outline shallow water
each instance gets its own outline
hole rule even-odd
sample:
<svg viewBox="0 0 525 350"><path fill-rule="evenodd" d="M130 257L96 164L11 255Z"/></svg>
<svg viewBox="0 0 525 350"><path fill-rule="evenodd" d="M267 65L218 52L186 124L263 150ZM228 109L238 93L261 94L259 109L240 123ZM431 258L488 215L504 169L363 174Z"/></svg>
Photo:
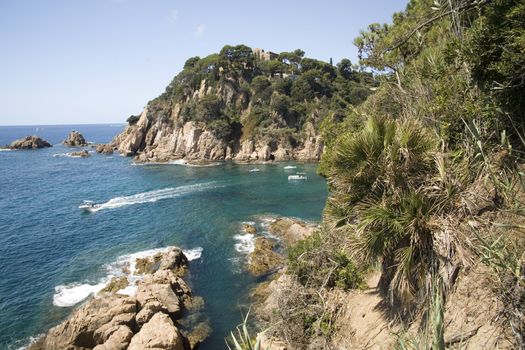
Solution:
<svg viewBox="0 0 525 350"><path fill-rule="evenodd" d="M71 129L80 130L89 142L107 142L122 129L121 125L86 125L29 127L0 127L0 146L20 137L36 133L49 141L56 147L41 150L0 152L0 330L0 349L15 349L26 344L32 336L42 333L65 318L72 311L72 305L105 283L116 265L133 254L173 245L179 246L193 254L194 259L190 264L190 282L196 295L202 295L206 302L205 310L214 332L199 349L225 349L224 338L241 319L241 312L248 304L247 292L255 280L241 271L246 254L252 249L248 237L242 237L241 222L252 221L264 231L267 216L278 215L291 216L313 221L319 220L326 198L326 185L324 180L316 175L314 164L281 163L257 166L260 172L249 172L255 166L227 163L212 167L192 167L181 165L134 165L129 158L93 154L88 158L71 158L65 155L71 150L59 145ZM78 206L84 199L103 204L98 211L90 213L79 211ZM296 172L306 172L309 181L288 183L287 176ZM297 169L283 169L295 164Z"/></svg>

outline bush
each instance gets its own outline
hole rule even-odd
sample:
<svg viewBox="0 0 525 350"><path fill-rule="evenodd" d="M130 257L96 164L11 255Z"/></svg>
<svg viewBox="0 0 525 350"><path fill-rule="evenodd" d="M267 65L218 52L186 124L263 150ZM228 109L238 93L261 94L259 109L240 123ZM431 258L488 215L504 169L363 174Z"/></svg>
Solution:
<svg viewBox="0 0 525 350"><path fill-rule="evenodd" d="M140 118L140 115L130 115L132 116L128 117L127 121L129 125L133 125L137 123Z"/></svg>
<svg viewBox="0 0 525 350"><path fill-rule="evenodd" d="M322 232L317 232L309 237L300 241L288 249L288 263L289 273L296 275L301 284L310 287L317 287L322 286L330 288L337 287L341 288L345 290L361 288L364 284L362 273L357 267L350 257L343 251L336 240Z"/></svg>

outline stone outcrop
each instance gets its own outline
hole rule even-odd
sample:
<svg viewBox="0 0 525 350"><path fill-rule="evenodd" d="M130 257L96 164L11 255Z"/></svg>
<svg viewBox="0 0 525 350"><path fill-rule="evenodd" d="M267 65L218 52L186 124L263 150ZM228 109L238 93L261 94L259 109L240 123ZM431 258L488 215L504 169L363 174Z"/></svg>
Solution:
<svg viewBox="0 0 525 350"><path fill-rule="evenodd" d="M284 266L285 259L281 253L283 249L290 246L298 241L307 237L313 233L319 226L292 218L280 217L273 220L269 225L268 229L272 235L279 239L268 238L270 237L260 236L255 239L255 244L254 251L248 255L248 260L247 269L253 276L262 276L274 273ZM243 230L248 233L253 234L257 233L256 228L248 224L243 224Z"/></svg>
<svg viewBox="0 0 525 350"><path fill-rule="evenodd" d="M27 136L27 137L13 141L10 145L6 146L6 148L11 149L38 149L48 147L52 147L52 145L48 142L36 136Z"/></svg>
<svg viewBox="0 0 525 350"><path fill-rule="evenodd" d="M68 134L68 135L67 139L63 141L63 145L70 147L83 147L87 145L87 143L85 139L81 133L77 131L73 130Z"/></svg>
<svg viewBox="0 0 525 350"><path fill-rule="evenodd" d="M149 260L149 268L143 278L138 282L137 289L133 296L118 295L118 291L124 286L122 279L115 279L101 292L94 298L79 308L65 321L52 329L43 337L30 346L29 350L82 349L108 350L121 349L137 350L150 349L188 350L192 349L188 337L192 338L191 344L198 344L207 335L200 331L198 340L195 334L187 334L178 328L177 324L182 321L186 310L195 309L192 292L180 275L188 261L180 249L174 247L163 253L142 260ZM202 300L198 298L198 304L202 304Z"/></svg>
<svg viewBox="0 0 525 350"><path fill-rule="evenodd" d="M96 145L96 152L102 154L106 154L108 155L113 154L114 150L112 145L106 144Z"/></svg>
<svg viewBox="0 0 525 350"><path fill-rule="evenodd" d="M80 151L72 152L69 154L71 157L80 158L85 158L90 156L89 152L86 150L82 150Z"/></svg>
<svg viewBox="0 0 525 350"><path fill-rule="evenodd" d="M261 276L270 273L278 268L283 262L282 256L275 251L276 246L276 242L272 240L265 237L258 237L255 241L255 247L254 251L250 254L248 262L248 269L251 274L255 276Z"/></svg>
<svg viewBox="0 0 525 350"><path fill-rule="evenodd" d="M108 147L115 148L122 154L128 156L134 156L137 162L166 162L183 159L189 162L204 161L232 160L239 162L259 162L292 160L309 161L319 161L323 151L323 141L312 123L308 122L303 127L301 134L302 139L291 141L289 137L279 136L279 131L286 123L282 120L274 125L275 132L268 131L263 135L248 135L244 128L243 124L248 117L252 107L246 94L239 91L234 87L240 83L232 80L217 87L209 86L204 79L198 89L191 92L180 102L151 102L145 108L136 122L126 128L121 134L117 135ZM225 105L235 106L240 113L241 129L232 136L218 136L207 123L187 120L183 113L187 106L195 103L209 95L214 95Z"/></svg>
<svg viewBox="0 0 525 350"><path fill-rule="evenodd" d="M270 224L269 229L271 233L279 237L282 241L285 246L289 246L311 235L318 227L317 225L309 223L299 220L292 218L283 217L276 219Z"/></svg>

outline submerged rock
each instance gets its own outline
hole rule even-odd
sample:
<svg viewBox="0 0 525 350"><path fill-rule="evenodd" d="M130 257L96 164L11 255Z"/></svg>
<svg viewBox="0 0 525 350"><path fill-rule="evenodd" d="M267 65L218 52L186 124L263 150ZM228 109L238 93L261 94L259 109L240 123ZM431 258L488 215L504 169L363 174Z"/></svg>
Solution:
<svg viewBox="0 0 525 350"><path fill-rule="evenodd" d="M63 141L64 146L75 147L82 147L87 145L87 143L85 139L81 133L77 131L73 130L68 134L68 135L67 139Z"/></svg>
<svg viewBox="0 0 525 350"><path fill-rule="evenodd" d="M27 137L13 141L10 145L6 146L6 148L11 149L38 149L48 147L52 147L52 145L48 142L36 136L27 136Z"/></svg>
<svg viewBox="0 0 525 350"><path fill-rule="evenodd" d="M173 247L164 252L141 260L148 262L149 269L144 269L146 275L138 282L136 292L131 296L118 295L118 291L128 286L126 278L115 278L94 298L75 311L68 319L52 329L28 348L30 350L84 349L108 350L121 349L153 349L188 350L192 349L185 331L179 329L178 321L183 315L183 311L193 304L193 297L190 289L181 277L177 275L189 262L180 248ZM191 344L199 344L209 333L199 331L191 335ZM202 301L196 300L197 304Z"/></svg>

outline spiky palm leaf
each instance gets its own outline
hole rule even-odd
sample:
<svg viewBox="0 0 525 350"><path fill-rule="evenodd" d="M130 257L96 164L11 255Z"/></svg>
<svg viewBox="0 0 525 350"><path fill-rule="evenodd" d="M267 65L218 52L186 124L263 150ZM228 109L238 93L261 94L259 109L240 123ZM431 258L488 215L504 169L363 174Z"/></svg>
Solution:
<svg viewBox="0 0 525 350"><path fill-rule="evenodd" d="M338 193L331 198L333 210L327 211L327 216L335 216L331 221L355 226L354 241L354 253L366 261L383 261L383 275L393 293L405 300L410 299L416 290L423 285L431 265L429 258L432 254L432 238L429 227L430 215L435 209L431 199L423 192L425 182L435 166L433 151L438 147L433 136L421 125L414 121L393 121L382 118L369 118L364 128L356 134L342 135L336 144L329 180Z"/></svg>

